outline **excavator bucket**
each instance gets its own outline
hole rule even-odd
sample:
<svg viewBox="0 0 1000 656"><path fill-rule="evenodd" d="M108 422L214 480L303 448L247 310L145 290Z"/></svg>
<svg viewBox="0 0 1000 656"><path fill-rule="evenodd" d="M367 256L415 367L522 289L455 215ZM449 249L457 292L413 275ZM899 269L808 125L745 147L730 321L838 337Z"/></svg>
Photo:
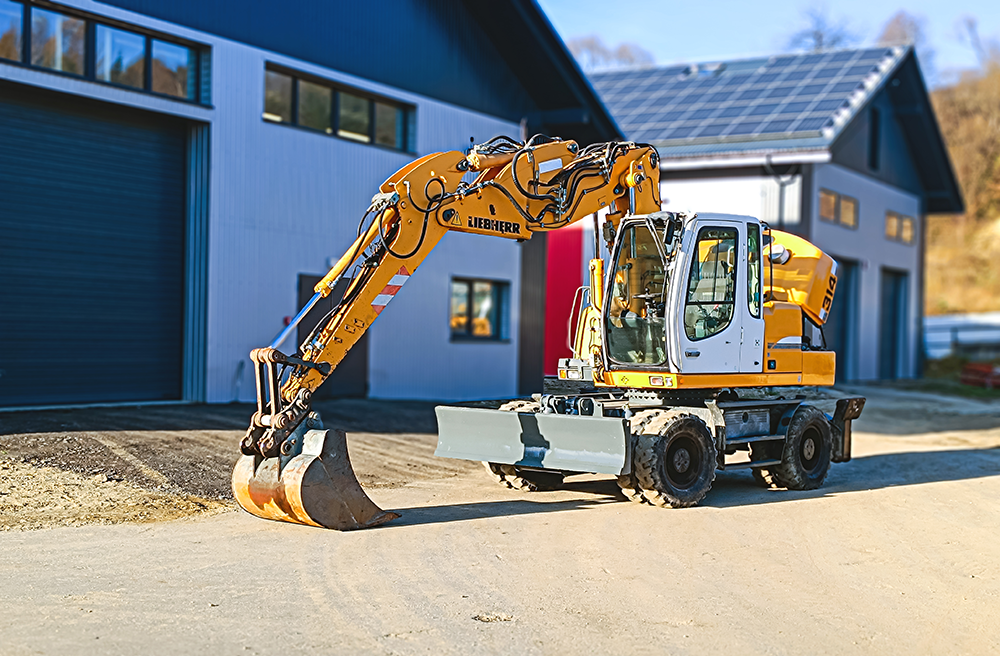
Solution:
<svg viewBox="0 0 1000 656"><path fill-rule="evenodd" d="M241 457L233 471L232 488L239 505L248 512L262 518L341 530L351 530L376 526L400 517L397 513L384 511L373 502L362 489L353 470L348 453L345 433L341 430L323 430L318 415L313 412L289 438L291 445L288 455L271 458L247 455Z"/></svg>

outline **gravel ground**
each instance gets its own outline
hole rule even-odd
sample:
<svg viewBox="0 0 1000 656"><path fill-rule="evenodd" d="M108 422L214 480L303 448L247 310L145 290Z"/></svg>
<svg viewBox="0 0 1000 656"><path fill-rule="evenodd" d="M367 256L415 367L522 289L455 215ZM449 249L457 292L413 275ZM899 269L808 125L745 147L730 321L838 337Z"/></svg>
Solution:
<svg viewBox="0 0 1000 656"><path fill-rule="evenodd" d="M706 499L696 508L672 511L626 503L609 477L580 477L557 492L526 494L492 484L477 464L435 458L432 404L346 401L319 404L326 426L346 428L356 470L376 503L403 516L375 529L342 533L262 520L232 509L227 483L249 406L126 408L0 414L0 516L6 529L0 535L0 654L436 654L555 654L604 652L638 654L1000 654L1000 505L1000 404L868 388L869 404L856 426L853 461L834 466L823 489L807 492L761 490L746 471L721 472Z"/></svg>

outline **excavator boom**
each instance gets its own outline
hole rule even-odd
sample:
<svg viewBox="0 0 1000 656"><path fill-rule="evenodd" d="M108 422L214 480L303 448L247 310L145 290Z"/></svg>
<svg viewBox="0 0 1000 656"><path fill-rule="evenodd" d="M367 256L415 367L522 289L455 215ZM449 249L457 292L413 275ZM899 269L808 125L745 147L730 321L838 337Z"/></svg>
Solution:
<svg viewBox="0 0 1000 656"><path fill-rule="evenodd" d="M315 295L271 345L251 352L256 376L258 405L240 447L244 455L233 474L234 494L243 508L262 517L341 529L360 528L392 519L369 501L352 474L343 436L300 430L310 415L312 395L367 330L447 232L454 231L526 241L535 233L562 228L605 208L614 226L627 214L659 210L658 155L653 147L624 141L595 144L581 150L575 142L536 136L524 144L502 136L473 147L469 153L453 151L428 155L405 166L383 183L359 225L358 237L315 288ZM293 355L278 350L305 315L341 281L348 281L342 301L322 319ZM479 174L469 183L469 173Z"/></svg>

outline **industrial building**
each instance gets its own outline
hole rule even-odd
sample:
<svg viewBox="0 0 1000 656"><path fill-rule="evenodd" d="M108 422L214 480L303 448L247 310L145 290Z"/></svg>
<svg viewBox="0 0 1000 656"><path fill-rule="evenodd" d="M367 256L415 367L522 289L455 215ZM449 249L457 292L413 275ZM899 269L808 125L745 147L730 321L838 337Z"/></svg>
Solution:
<svg viewBox="0 0 1000 656"><path fill-rule="evenodd" d="M837 351L838 380L888 379L918 376L922 346L924 225L927 213L961 213L963 202L913 48L895 47L780 55L755 59L602 72L590 75L594 86L629 140L654 144L662 157L661 180L664 209L755 215L776 228L802 235L836 258L839 264L837 294L824 332L827 344ZM586 259L593 238L580 234L562 259ZM569 297L571 290L550 290L552 299ZM563 336L550 336L549 345L558 345Z"/></svg>
<svg viewBox="0 0 1000 656"><path fill-rule="evenodd" d="M224 402L256 398L247 353L271 342L330 264L346 250L378 185L398 168L427 153L467 147L497 135L554 134L588 143L622 137L535 1L399 0L390 11L378 3L329 3L311 0L282 5L261 0L213 2L136 0L0 1L0 227L4 236L0 261L0 407L24 407L66 404L165 401ZM332 393L394 398L462 399L511 396L540 388L543 303L544 239L524 244L454 233L445 239L327 385Z"/></svg>

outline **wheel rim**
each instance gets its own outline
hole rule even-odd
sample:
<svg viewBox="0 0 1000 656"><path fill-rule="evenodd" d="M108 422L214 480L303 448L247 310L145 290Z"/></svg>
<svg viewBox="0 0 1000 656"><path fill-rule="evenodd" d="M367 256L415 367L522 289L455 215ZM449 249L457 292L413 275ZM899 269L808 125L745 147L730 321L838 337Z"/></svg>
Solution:
<svg viewBox="0 0 1000 656"><path fill-rule="evenodd" d="M800 444L799 455L803 468L808 472L813 471L819 464L821 453L821 436L819 430L814 427L809 427L803 434Z"/></svg>
<svg viewBox="0 0 1000 656"><path fill-rule="evenodd" d="M670 483L677 488L685 488L691 485L698 477L704 455L703 450L697 440L687 436L683 436L674 440L670 445L667 452L665 466L667 477Z"/></svg>

